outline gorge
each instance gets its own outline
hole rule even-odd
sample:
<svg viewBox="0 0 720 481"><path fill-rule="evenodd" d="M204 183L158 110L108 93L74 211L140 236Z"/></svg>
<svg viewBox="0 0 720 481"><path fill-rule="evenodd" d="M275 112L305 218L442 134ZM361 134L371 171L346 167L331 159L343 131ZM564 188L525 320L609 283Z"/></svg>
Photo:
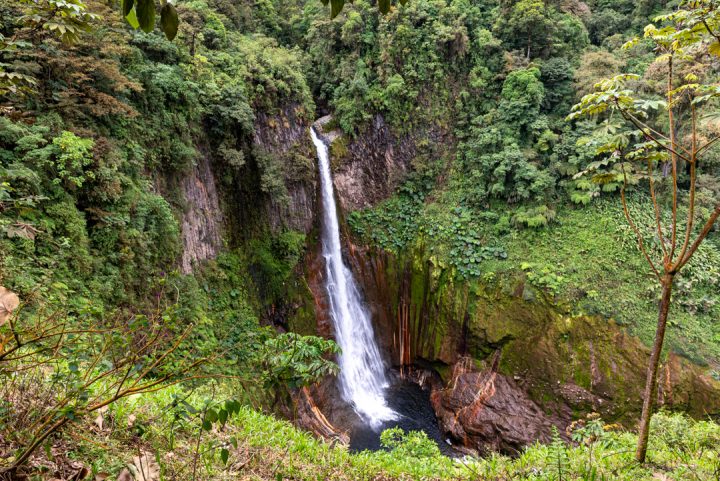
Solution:
<svg viewBox="0 0 720 481"><path fill-rule="evenodd" d="M0 481L329 480L612 481L716 481L720 463L720 226L707 222L720 216L720 115L719 10L713 1L600 0L437 0L322 2L315 0L124 0L121 5L95 0L21 0L0 7ZM636 456L643 404L654 410L645 460ZM659 360L653 396L644 393L650 359Z"/></svg>
<svg viewBox="0 0 720 481"><path fill-rule="evenodd" d="M456 279L420 246L403 256L359 244L341 227L344 254L361 291L381 350L388 355L391 383L401 376L405 379L394 392L407 396L387 400L388 405L407 418L404 425L426 430L444 449L451 443L455 453L496 450L513 454L536 440L549 440L554 425L560 430L580 413L600 412L605 420L632 422L642 383L645 348L621 328L598 317L575 315L522 277L510 277L495 285L469 285ZM716 384L691 363L672 356L664 370L660 402L669 407L675 405L699 414L717 411ZM305 269L318 323L290 319L290 327L299 331L334 337L332 302L325 292L323 271L325 246L320 254L308 253ZM333 387L311 387L315 404L337 430L350 432L350 446L356 433L358 446L379 448L375 434L356 429L357 424L347 419L347 412L337 405ZM391 164L393 139L379 153L366 150L362 136L349 144L344 157L328 163L357 172L386 169L401 170L404 166ZM325 118L313 125L313 140L324 155L325 141L331 146L347 141L332 128L332 118ZM422 402L422 389L430 392L431 413L412 420L412 410L403 410L403 402L416 406ZM341 184L339 201L358 202L357 189L350 199L342 195L349 189ZM383 136L380 122L367 135L374 139ZM415 382L423 388L417 392Z"/></svg>

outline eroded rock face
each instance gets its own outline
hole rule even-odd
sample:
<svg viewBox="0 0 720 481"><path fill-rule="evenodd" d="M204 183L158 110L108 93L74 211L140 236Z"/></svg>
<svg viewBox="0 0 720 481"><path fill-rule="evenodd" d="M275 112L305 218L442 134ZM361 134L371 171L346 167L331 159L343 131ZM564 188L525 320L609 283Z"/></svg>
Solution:
<svg viewBox="0 0 720 481"><path fill-rule="evenodd" d="M182 215L181 226L183 249L181 259L181 269L184 274L191 273L194 265L203 261L215 258L222 246L222 234L223 218L219 201L215 178L211 169L209 159L206 155L202 155L190 173L182 179L181 187L186 204L186 208Z"/></svg>
<svg viewBox="0 0 720 481"><path fill-rule="evenodd" d="M564 427L564 421L558 418L552 419L510 378L497 372L493 367L480 372L474 368L472 359L464 358L454 365L452 376L446 387L432 392L431 399L441 427L453 440L466 448L482 452L491 451L499 451L515 455L525 446L536 441L549 442L554 424L561 432Z"/></svg>
<svg viewBox="0 0 720 481"><path fill-rule="evenodd" d="M378 114L369 125L355 136L351 137L332 128L332 117L324 117L315 124L320 134L330 146L331 163L333 167L335 189L343 207L347 212L372 206L392 195L395 190L411 169L411 163L420 153L419 143L426 145L429 152L442 145L442 133L438 127L424 132L416 132L400 135L394 134L385 122L382 116Z"/></svg>
<svg viewBox="0 0 720 481"><path fill-rule="evenodd" d="M419 365L439 373L440 380L433 385L432 403L445 433L468 449L513 452L530 443L548 440L553 425L561 432L576 417L596 411L608 422L621 422L631 428L639 413L649 350L612 321L591 316L572 316L543 292L527 284L522 276L491 285L456 280L452 272L420 248L399 258L382 251L352 244L345 234L345 258L356 277L372 315L377 340L390 365L399 369ZM390 195L409 169L417 150L414 138L395 138L381 119L377 117L367 132L351 140L330 129L330 118L319 124L330 142L336 191L345 211L371 206ZM659 405L686 410L694 416L720 415L720 384L688 361L672 355L661 369ZM333 337L322 276L324 271L322 258L315 253L308 255L305 265L315 324L303 333ZM332 425L344 425L350 415L333 402L334 394L330 383L314 392L314 399ZM467 359L477 362L490 359L494 352L502 353L497 366L477 369Z"/></svg>
<svg viewBox="0 0 720 481"><path fill-rule="evenodd" d="M348 445L350 440L347 432L340 429L331 423L321 409L322 404L327 404L327 399L323 399L322 395L318 393L317 389L312 389L308 387L304 387L293 393L293 398L295 406L295 417L296 423L302 427L311 431L327 441L344 445Z"/></svg>
<svg viewBox="0 0 720 481"><path fill-rule="evenodd" d="M632 428L639 417L649 351L641 342L611 321L593 316L573 316L539 290L528 285L522 276L506 279L493 285L483 285L480 281L460 282L446 269L421 252L399 259L385 252L359 247L349 249L351 264L373 313L376 331L394 366L418 364L435 368L442 376L446 389L455 378L454 367L468 357L477 361L488 360L497 350L502 353L498 369L500 391L492 402L499 403L506 396L511 404L524 405L514 392L518 388L552 420L565 425L584 413L597 412L608 422L621 422ZM710 377L705 369L672 354L661 368L659 404L672 409L681 409L694 416L720 415L720 383ZM468 374L460 380L471 387L479 382L475 374ZM459 402L446 393L442 397L447 407ZM502 428L497 433L517 440L510 430ZM537 433L546 431L542 425L530 430ZM475 421L468 419L462 426L474 426ZM529 290L533 290L533 296L524 295Z"/></svg>

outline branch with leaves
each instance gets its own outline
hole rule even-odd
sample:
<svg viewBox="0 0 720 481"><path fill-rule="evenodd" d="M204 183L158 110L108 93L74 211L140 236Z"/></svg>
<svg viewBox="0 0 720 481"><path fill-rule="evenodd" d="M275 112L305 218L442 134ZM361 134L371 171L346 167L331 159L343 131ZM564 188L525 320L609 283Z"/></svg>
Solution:
<svg viewBox="0 0 720 481"><path fill-rule="evenodd" d="M0 352L0 377L4 380L0 398L13 403L17 408L10 412L11 419L3 426L12 427L12 432L2 434L16 446L16 454L9 465L0 466L0 473L13 473L28 460L39 446L64 427L129 396L159 390L175 384L196 379L213 377L200 371L201 366L213 361L212 357L191 355L187 342L193 326L186 327L180 334L174 334L166 326L167 317L161 312L151 316L137 315L130 319L98 320L82 328L74 328L65 318L64 313L54 313L48 316L28 316L9 322L0 329L0 335L5 341ZM31 384L36 386L38 377L53 380L42 387L48 391L32 398L27 396Z"/></svg>

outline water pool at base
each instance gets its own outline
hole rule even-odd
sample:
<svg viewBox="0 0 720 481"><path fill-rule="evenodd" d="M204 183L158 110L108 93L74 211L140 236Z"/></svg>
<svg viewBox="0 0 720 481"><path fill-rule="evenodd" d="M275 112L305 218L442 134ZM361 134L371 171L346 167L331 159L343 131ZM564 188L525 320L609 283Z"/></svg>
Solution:
<svg viewBox="0 0 720 481"><path fill-rule="evenodd" d="M395 427L399 427L405 431L424 431L430 439L436 442L443 454L454 457L460 454L447 443L439 428L437 419L430 401L430 391L421 387L415 383L407 380L397 379L385 392L385 398L389 407L398 414L398 419L384 422L377 430L365 425L358 425L350 431L350 451L375 450L383 449L380 442L380 435L383 430Z"/></svg>

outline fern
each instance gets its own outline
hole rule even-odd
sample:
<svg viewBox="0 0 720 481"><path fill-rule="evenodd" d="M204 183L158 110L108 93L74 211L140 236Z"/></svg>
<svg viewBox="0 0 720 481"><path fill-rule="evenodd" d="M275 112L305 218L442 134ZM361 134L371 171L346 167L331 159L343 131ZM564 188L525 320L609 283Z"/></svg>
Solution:
<svg viewBox="0 0 720 481"><path fill-rule="evenodd" d="M554 468L556 469L557 481L563 481L564 477L563 476L564 470L567 470L567 466L569 463L569 459L564 441L560 437L557 427L553 426L552 435L552 441L550 447L550 453Z"/></svg>

